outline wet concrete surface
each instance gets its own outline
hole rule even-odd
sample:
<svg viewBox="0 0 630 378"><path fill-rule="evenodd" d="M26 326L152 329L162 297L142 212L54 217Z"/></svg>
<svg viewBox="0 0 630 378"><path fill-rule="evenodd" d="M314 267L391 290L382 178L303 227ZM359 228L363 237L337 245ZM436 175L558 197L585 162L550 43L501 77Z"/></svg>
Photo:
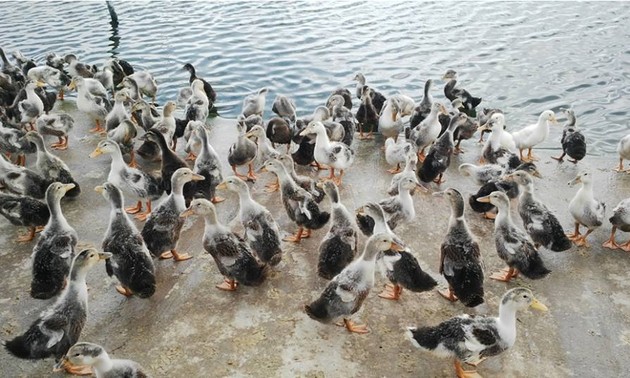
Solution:
<svg viewBox="0 0 630 378"><path fill-rule="evenodd" d="M469 310L458 303L449 303L434 291L420 294L405 292L398 303L376 297L386 281L377 272L377 284L354 319L367 323L371 332L366 335L348 334L344 329L310 320L301 307L317 297L327 282L316 275L317 248L328 227L316 231L299 245L283 243L284 258L261 287L241 287L235 292L223 292L213 286L223 280L211 258L202 248L203 219L188 218L180 240L179 251L191 253L195 258L186 262L156 261L158 288L152 299L124 298L114 290L115 280L107 277L103 265L96 267L89 276L89 317L80 339L103 345L113 357L132 359L142 364L155 377L453 377L452 362L416 350L403 334L406 325L432 325ZM612 227L607 223L590 236L591 248L576 248L559 253L542 250L542 257L553 273L538 282L519 278L508 284L485 279L487 308L481 310L496 315L501 296L511 287L528 286L551 311L544 313L525 311L518 314L516 346L501 355L484 361L477 371L486 377L625 377L630 367L630 254L619 250L613 251L601 248ZM63 212L80 236L80 246L100 246L108 222L109 204L92 188L107 179L109 157L87 158L101 138L88 134L89 121L76 111L73 101L65 101L60 108L71 113L77 121L70 137L70 150L56 153L68 163L84 192L76 201L63 201ZM13 241L21 231L2 218L0 224L2 286L0 290L0 338L7 340L24 331L51 301L34 300L28 294L31 276L30 255L35 242L20 244ZM609 215L615 205L629 193L630 175L611 172L618 159L588 157L576 166L567 162L560 164L550 158L552 151L536 151L541 158L539 169L545 177L535 181L537 196L554 211L567 231L573 226L567 205L577 189L566 185L583 168L590 168L596 177L595 190L598 197L606 201ZM410 246L423 267L444 285L445 281L438 276L439 248L446 230L450 210L447 203L425 193L414 196L417 217L413 223L400 225L396 231ZM367 202L383 198L391 176L380 148L383 142L379 137L374 141L355 141L357 160L347 172L341 191L342 202L352 211ZM492 236L493 224L467 208L465 213L472 232L478 237L487 274L505 267L496 253ZM53 361L25 361L14 358L4 351L0 352L0 375L4 377L61 376L51 373ZM270 173L262 173L251 189L255 199L269 208L285 234L296 230L282 207L278 193L264 193L264 185L273 179ZM470 140L462 145L467 153L454 157L442 188L452 186L466 195L477 190L473 182L457 173L458 164L477 160L481 147ZM231 121L215 120L211 130L211 142L224 161L224 174L230 174L226 154L237 133ZM228 200L218 205L221 220L240 233L236 195L222 193ZM559 139L561 130L554 129L549 138ZM160 168L139 160L143 167ZM618 241L630 237L619 232ZM27 162L32 165L35 156L28 156ZM323 208L329 208L329 202L324 199ZM360 251L366 239L361 236ZM430 191L439 190L433 183Z"/></svg>

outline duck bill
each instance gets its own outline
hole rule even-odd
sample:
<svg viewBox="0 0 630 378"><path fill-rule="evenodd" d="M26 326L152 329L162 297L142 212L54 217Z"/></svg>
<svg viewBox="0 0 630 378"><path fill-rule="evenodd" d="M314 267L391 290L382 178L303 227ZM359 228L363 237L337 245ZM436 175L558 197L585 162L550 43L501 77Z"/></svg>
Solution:
<svg viewBox="0 0 630 378"><path fill-rule="evenodd" d="M361 216L365 215L364 207L361 207L357 209L356 212L359 215L363 215Z"/></svg>
<svg viewBox="0 0 630 378"><path fill-rule="evenodd" d="M46 85L46 83L41 81L37 81L36 83L37 87L45 87Z"/></svg>
<svg viewBox="0 0 630 378"><path fill-rule="evenodd" d="M490 203L490 198L489 196L485 196L483 197L477 198L477 202L486 203Z"/></svg>
<svg viewBox="0 0 630 378"><path fill-rule="evenodd" d="M579 176L577 177L568 183L568 185L572 187L573 186L577 185L577 184L581 183L581 179Z"/></svg>
<svg viewBox="0 0 630 378"><path fill-rule="evenodd" d="M224 181L222 182L216 186L216 189L222 190L226 190L227 188L227 183Z"/></svg>
<svg viewBox="0 0 630 378"><path fill-rule="evenodd" d="M511 174L506 174L508 175L504 175L503 178L504 180L513 181L514 181L514 176Z"/></svg>
<svg viewBox="0 0 630 378"><path fill-rule="evenodd" d="M108 252L99 252L98 255L100 260L106 260L112 257L113 255L112 253Z"/></svg>
<svg viewBox="0 0 630 378"><path fill-rule="evenodd" d="M301 136L306 136L308 133L306 129L302 130L299 134Z"/></svg>
<svg viewBox="0 0 630 378"><path fill-rule="evenodd" d="M94 158L101 155L103 153L101 149L97 147L93 152L89 154L90 159L91 158Z"/></svg>
<svg viewBox="0 0 630 378"><path fill-rule="evenodd" d="M189 216L194 214L193 209L191 208L187 208L189 209L184 210L180 215L181 218L185 218Z"/></svg>
<svg viewBox="0 0 630 378"><path fill-rule="evenodd" d="M397 251L395 252L400 252L405 250L405 247L398 243L394 241L393 241L390 246L390 250Z"/></svg>
<svg viewBox="0 0 630 378"><path fill-rule="evenodd" d="M543 178L542 174L537 170L535 170L530 174L533 176L539 178Z"/></svg>
<svg viewBox="0 0 630 378"><path fill-rule="evenodd" d="M441 192L436 192L432 193L432 196L440 198L443 198L445 193L444 191L439 191Z"/></svg>
<svg viewBox="0 0 630 378"><path fill-rule="evenodd" d="M201 175L197 174L193 174L191 180L194 181L200 181L205 180L205 177Z"/></svg>
<svg viewBox="0 0 630 378"><path fill-rule="evenodd" d="M55 364L53 368L53 372L59 372L63 370L68 362L68 360L66 356L64 356Z"/></svg>
<svg viewBox="0 0 630 378"><path fill-rule="evenodd" d="M425 193L427 193L429 190L421 184L419 183L417 183L416 186L419 190Z"/></svg>
<svg viewBox="0 0 630 378"><path fill-rule="evenodd" d="M559 124L559 123L556 118L555 116L552 116L550 120L550 123L557 125Z"/></svg>
<svg viewBox="0 0 630 378"><path fill-rule="evenodd" d="M548 311L548 307L536 299L534 297L531 303L530 306L530 307L537 310L545 312Z"/></svg>
<svg viewBox="0 0 630 378"><path fill-rule="evenodd" d="M490 131L491 129L490 125L488 124L490 123L485 123L485 124L479 127L478 128L479 131Z"/></svg>
<svg viewBox="0 0 630 378"><path fill-rule="evenodd" d="M269 172L266 167L267 166L262 166L264 167L261 167L259 171L262 172Z"/></svg>
<svg viewBox="0 0 630 378"><path fill-rule="evenodd" d="M324 189L324 183L320 181L319 180L316 184L315 182L315 186L319 189Z"/></svg>
<svg viewBox="0 0 630 378"><path fill-rule="evenodd" d="M104 187L102 186L97 186L93 189L97 192L102 194L104 190Z"/></svg>
<svg viewBox="0 0 630 378"><path fill-rule="evenodd" d="M70 84L66 87L70 90L75 90L76 88L76 84L75 80L71 80Z"/></svg>
<svg viewBox="0 0 630 378"><path fill-rule="evenodd" d="M69 184L65 184L62 186L66 194L69 190L74 189L76 185L72 183L67 183Z"/></svg>

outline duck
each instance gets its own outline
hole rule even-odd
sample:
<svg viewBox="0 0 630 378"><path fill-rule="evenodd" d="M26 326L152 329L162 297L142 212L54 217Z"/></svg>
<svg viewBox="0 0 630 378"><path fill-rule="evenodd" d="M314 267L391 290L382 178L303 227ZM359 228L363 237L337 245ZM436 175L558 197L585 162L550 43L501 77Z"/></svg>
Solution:
<svg viewBox="0 0 630 378"><path fill-rule="evenodd" d="M371 100L374 105L377 114L380 114L386 100L385 96L379 92L375 90L370 88L369 96L371 97ZM357 81L356 92L357 98L361 99L362 95L366 92L364 87L367 87L366 83L366 79L364 75L360 72L355 75L354 80Z"/></svg>
<svg viewBox="0 0 630 378"><path fill-rule="evenodd" d="M618 229L624 232L630 232L630 199L623 199L613 210L613 216L609 218L609 222L612 224L611 237L601 246L611 249L621 249L627 252L630 252L630 241L620 245L615 241L615 234Z"/></svg>
<svg viewBox="0 0 630 378"><path fill-rule="evenodd" d="M255 94L251 94L246 97L243 102L242 110L241 114L246 118L251 115L254 114L258 115L262 117L264 111L266 99L266 95L268 92L268 88L264 87L258 90Z"/></svg>
<svg viewBox="0 0 630 378"><path fill-rule="evenodd" d="M492 134L485 144L482 151L482 157L479 162L483 163L497 164L505 165L517 151L516 144L511 134L504 130L505 118L502 113L495 113L490 118L488 122L480 127L479 130L491 130ZM521 155L519 160L523 160Z"/></svg>
<svg viewBox="0 0 630 378"><path fill-rule="evenodd" d="M111 154L111 163L107 181L115 185L120 189L126 192L138 200L136 207L129 207L125 208L126 212L130 214L135 214L135 218L144 221L150 214L152 210L152 202L160 198L164 191L160 179L155 177L148 173L139 169L127 166L124 161L122 153L117 143L111 140L104 140L99 143L94 151L90 154L90 158L94 158L102 154ZM142 203L143 199L146 203L146 211L142 213Z"/></svg>
<svg viewBox="0 0 630 378"><path fill-rule="evenodd" d="M181 168L186 168L188 167L187 163L170 149L164 136L157 130L151 129L145 133L144 138L157 144L160 148L162 156L161 169L161 185L166 193L170 194L172 189L171 182L171 178L175 171ZM184 197L189 198L193 194L190 189L185 191Z"/></svg>
<svg viewBox="0 0 630 378"><path fill-rule="evenodd" d="M359 133L359 139L369 139L373 138L373 132L378 130L379 117L380 111L375 106L373 102L374 92L372 89L367 86L362 86L362 93L360 97L361 101L361 105L359 107L355 116L358 123ZM364 135L363 133L365 129L369 129L368 135Z"/></svg>
<svg viewBox="0 0 630 378"><path fill-rule="evenodd" d="M181 216L185 217L195 214L203 216L205 225L203 239L203 247L213 258L219 270L224 277L224 281L215 287L221 290L230 291L236 290L239 283L248 286L259 286L265 281L269 270L268 265L258 260L254 255L247 242L231 231L218 220L216 208L210 201L203 199L194 199L187 210L181 212Z"/></svg>
<svg viewBox="0 0 630 378"><path fill-rule="evenodd" d="M246 125L237 122L237 128L239 134L236 142L230 146L228 153L228 162L232 168L235 176L248 180L254 181L257 179L253 170L253 161L256 157L258 148L256 143L248 138L246 135ZM247 175L243 175L237 172L236 168L247 164L249 168Z"/></svg>
<svg viewBox="0 0 630 378"><path fill-rule="evenodd" d="M135 73L135 71L133 67L128 61L115 57L109 60L109 65L113 72L113 81L115 86L118 87L122 82L124 78L131 75Z"/></svg>
<svg viewBox="0 0 630 378"><path fill-rule="evenodd" d="M192 120L205 122L209 114L210 101L204 89L204 84L201 80L197 79L191 83L192 96L188 99L184 113L185 113L186 120L190 121Z"/></svg>
<svg viewBox="0 0 630 378"><path fill-rule="evenodd" d="M466 151L460 146L462 140L467 140L472 138L477 131L479 127L479 123L473 119L467 116L466 113L456 113L466 115L466 121L454 130L453 135L454 140L458 142L455 144L454 153L457 154L462 154Z"/></svg>
<svg viewBox="0 0 630 378"><path fill-rule="evenodd" d="M117 128L120 123L124 120L130 119L130 115L127 111L125 107L125 103L130 97L126 91L119 91L114 98L115 99L114 104L111 110L105 118L105 128L108 132Z"/></svg>
<svg viewBox="0 0 630 378"><path fill-rule="evenodd" d="M239 216L245 230L245 237L251 249L262 262L269 265L274 266L279 264L282 258L282 253L279 228L269 210L252 198L249 188L244 181L235 176L229 176L217 188L224 189L237 193L239 200Z"/></svg>
<svg viewBox="0 0 630 378"><path fill-rule="evenodd" d="M325 196L324 190L318 186L316 180L308 176L304 175L298 175L295 170L294 162L291 156L286 154L281 154L277 159L282 163L290 177L294 180L295 183L307 191L312 195L315 202L320 203Z"/></svg>
<svg viewBox="0 0 630 378"><path fill-rule="evenodd" d="M573 109L564 109L563 112L567 120L563 127L563 133L561 139L561 143L563 151L561 155L557 157L551 157L560 162L564 161L564 157L568 155L570 159L567 159L572 163L576 164L586 156L586 141L584 136L577 126L575 114Z"/></svg>
<svg viewBox="0 0 630 378"><path fill-rule="evenodd" d="M548 311L547 307L536 299L530 289L519 287L507 291L503 296L500 303L498 317L482 316L473 316L465 314L454 317L435 326L417 327L407 327L406 335L415 347L441 357L450 357L454 359L454 364L457 377L462 378L478 377L475 371L465 371L462 367L460 361L475 366L487 358L500 354L513 346L516 340L517 311L526 309L530 307L540 311Z"/></svg>
<svg viewBox="0 0 630 378"><path fill-rule="evenodd" d="M266 136L271 143L272 148L276 149L276 144L282 144L286 145L287 153L290 152L291 145L291 141L293 136L294 131L291 125L285 118L279 117L272 117L268 122L266 128Z"/></svg>
<svg viewBox="0 0 630 378"><path fill-rule="evenodd" d="M399 192L397 196L387 198L379 201L379 204L385 213L388 225L393 230L402 222L410 222L415 218L416 214L411 195L411 191L418 188L426 192L427 190L416 182L415 178L403 178L399 184Z"/></svg>
<svg viewBox="0 0 630 378"><path fill-rule="evenodd" d="M455 100L457 98L461 98L464 106L464 111L468 114L466 115L473 117L477 115L475 109L481 102L483 98L472 96L466 89L456 88L457 82L457 72L451 69L450 69L443 75L442 80L450 80L445 84L444 91L445 97L451 101Z"/></svg>
<svg viewBox="0 0 630 378"><path fill-rule="evenodd" d="M288 120L290 122L295 123L297 118L296 113L296 106L294 100L286 96L282 95L277 95L272 105L272 111L280 117L280 118Z"/></svg>
<svg viewBox="0 0 630 378"><path fill-rule="evenodd" d="M15 241L21 243L29 242L33 240L38 229L41 230L47 223L50 217L50 212L46 203L36 199L25 196L18 196L10 194L0 193L0 214L16 226L28 227L29 231L27 234L21 235Z"/></svg>
<svg viewBox="0 0 630 378"><path fill-rule="evenodd" d="M419 162L423 162L425 157L424 150L434 142L436 141L441 130L441 125L438 118L438 114L448 114L447 110L441 103L435 102L432 106L430 114L414 128L410 132L409 138L415 143L418 154Z"/></svg>
<svg viewBox="0 0 630 378"><path fill-rule="evenodd" d="M25 139L35 145L37 149L37 158L35 166L46 182L59 182L63 184L73 183L75 187L66 193L65 197L70 198L75 198L79 196L81 192L81 188L77 181L73 177L69 168L63 160L47 151L42 135L34 131L30 131L25 135Z"/></svg>
<svg viewBox="0 0 630 378"><path fill-rule="evenodd" d="M64 58L66 64L68 64L67 69L72 78L78 77L89 78L93 78L94 74L93 74L91 66L87 64L83 63L79 61L76 55L72 54L67 54Z"/></svg>
<svg viewBox="0 0 630 378"><path fill-rule="evenodd" d="M569 204L569 210L574 219L575 229L574 233L567 235L577 246L589 246L586 239L593 231L602 225L606 211L606 204L594 198L593 191L593 181L591 172L584 170L579 173L576 178L568 183L570 187L582 183L580 188ZM580 234L580 224L588 229L584 235Z"/></svg>
<svg viewBox="0 0 630 378"><path fill-rule="evenodd" d="M464 306L472 308L484 303L484 290L483 283L484 279L483 264L479 245L476 239L470 231L464 215L464 202L461 193L452 187L440 192L433 193L434 196L447 199L451 208L451 212L448 225L448 229L440 248L440 260L439 273L444 276L448 284L448 289L438 291L441 296L452 302L459 300Z"/></svg>
<svg viewBox="0 0 630 378"><path fill-rule="evenodd" d="M90 130L90 132L99 133L106 131L102 126L101 121L104 121L111 108L111 104L107 99L107 93L103 96L96 96L90 93L85 84L85 80L81 77L75 77L70 84L70 88L76 87L77 91L78 91L76 104L78 109L82 112L87 113L89 117L93 119L95 123L95 127Z"/></svg>
<svg viewBox="0 0 630 378"><path fill-rule="evenodd" d="M348 110L352 110L353 105L351 92L346 88L336 88L330 95L327 100L326 105L331 111L332 113L331 99L336 95L341 95L344 100L343 106L347 108Z"/></svg>
<svg viewBox="0 0 630 378"><path fill-rule="evenodd" d="M134 224L123 210L124 198L120 189L115 185L109 182L103 184L93 189L99 193L109 202L111 209L108 227L102 242L102 249L111 253L111 258L106 261L106 271L109 277L115 276L120 284L116 286L117 292L127 297L135 295L141 298L149 298L155 293L156 285L155 267L150 254L138 230Z"/></svg>
<svg viewBox="0 0 630 378"><path fill-rule="evenodd" d="M103 86L105 88L111 92L112 96L116 95L114 80L114 73L111 67L111 59L104 64L102 70L94 72L94 79L98 80ZM96 70L97 68L95 65L94 67Z"/></svg>
<svg viewBox="0 0 630 378"><path fill-rule="evenodd" d="M167 101L163 108L162 116L152 127L153 130L156 130L162 134L166 142L167 142L168 148L174 151L175 145L175 140L174 136L176 131L176 120L173 114L176 109L176 103L173 101Z"/></svg>
<svg viewBox="0 0 630 378"><path fill-rule="evenodd" d="M388 250L398 251L403 247L395 242L391 236L385 233L372 235L368 240L361 256L348 265L330 281L318 298L303 308L310 318L323 323L329 323L339 318L343 318L343 324L349 332L364 334L369 332L366 324L357 324L348 317L357 312L361 307L374 285L375 279L375 262L379 253Z"/></svg>
<svg viewBox="0 0 630 378"><path fill-rule="evenodd" d="M385 142L385 158L386 162L390 165L396 165L396 167L388 170L389 173L394 174L398 173L402 170L400 167L401 163L406 163L407 157L410 153L414 152L414 146L410 143L404 140L398 140L393 137L388 137Z"/></svg>
<svg viewBox="0 0 630 378"><path fill-rule="evenodd" d="M418 170L418 178L423 182L434 182L439 185L444 182L443 177L444 172L448 169L454 149L454 145L453 132L462 124L467 121L467 116L463 112L452 117L448 128L444 134L432 145L422 164Z"/></svg>
<svg viewBox="0 0 630 378"><path fill-rule="evenodd" d="M204 180L204 177L196 174L188 168L179 168L172 174L171 181L172 190L167 198L154 209L148 217L142 230L141 234L149 250L153 256L158 256L162 259L168 259L173 258L175 262L181 262L193 257L186 253L181 253L177 251L177 245L184 222L180 215L186 209L183 191L184 186L187 182Z"/></svg>
<svg viewBox="0 0 630 378"><path fill-rule="evenodd" d="M257 146L256 159L260 164L270 159L275 159L280 156L280 152L273 147L271 142L268 138L265 131L261 125L257 125L249 129L251 130L244 135L249 139L255 139Z"/></svg>
<svg viewBox="0 0 630 378"><path fill-rule="evenodd" d="M119 145L122 154L129 154L130 158L128 165L133 168L137 167L137 163L134 150L135 145L134 140L138 133L138 131L134 123L129 119L125 119L115 128L107 133L107 138L115 142Z"/></svg>
<svg viewBox="0 0 630 378"><path fill-rule="evenodd" d="M158 132L162 133L167 143L168 148L173 149L176 141L173 137L176 133L177 125L177 121L172 114L175 108L172 104L167 103L162 110L162 115L156 118L157 110L151 105L140 99L132 108L132 113L138 110L141 112L139 124L147 131L151 129L157 130ZM158 144L143 137L144 141L137 150L138 155L147 160L157 161L161 160L160 148Z"/></svg>
<svg viewBox="0 0 630 378"><path fill-rule="evenodd" d="M36 130L42 135L48 135L58 137L58 142L50 145L52 149L61 150L66 150L68 147L68 135L74 126L74 120L72 116L66 113L56 113L52 114L44 114L39 117L36 122Z"/></svg>
<svg viewBox="0 0 630 378"><path fill-rule="evenodd" d="M485 125L495 113L499 113L504 114L503 110L496 108L482 108L477 114L476 120L479 125ZM488 129L480 130L480 138L477 142L481 144L484 143L484 134L492 131ZM505 125L503 129L506 129Z"/></svg>
<svg viewBox="0 0 630 378"><path fill-rule="evenodd" d="M61 87L64 83L63 73L58 69L46 65L29 68L26 74L27 79L38 82L41 82L56 88Z"/></svg>
<svg viewBox="0 0 630 378"><path fill-rule="evenodd" d="M129 95L133 102L137 102L143 100L141 92L137 82L132 78L125 76L122 80L120 84L117 88L120 90L124 90L128 92ZM154 104L156 103L151 103Z"/></svg>
<svg viewBox="0 0 630 378"><path fill-rule="evenodd" d="M319 185L324 191L331 202L331 216L330 227L327 233L322 240L319 246L319 254L317 270L318 275L324 279L331 280L344 269L347 265L351 263L356 255L358 238L354 222L350 213L340 200L338 188L333 181L326 181Z"/></svg>
<svg viewBox="0 0 630 378"><path fill-rule="evenodd" d="M309 135L303 136L299 134L305 129L307 125L302 119L297 119L295 130L292 141L297 147L294 152L291 153L291 157L294 163L302 166L317 165L314 158L315 140Z"/></svg>
<svg viewBox="0 0 630 378"><path fill-rule="evenodd" d="M23 83L25 80L24 76L20 68L12 64L7 58L3 50L0 47L0 57L3 63L2 68L2 73L11 77L12 80L18 82Z"/></svg>
<svg viewBox="0 0 630 378"><path fill-rule="evenodd" d="M0 186L15 194L24 195L38 199L43 199L49 183L44 177L30 169L10 163L3 155L0 155Z"/></svg>
<svg viewBox="0 0 630 378"><path fill-rule="evenodd" d="M613 169L614 171L621 172L627 172L629 171L624 169L623 160L630 160L630 134L620 139L617 148L617 152L619 155L619 166Z"/></svg>
<svg viewBox="0 0 630 378"><path fill-rule="evenodd" d="M401 93L399 93L389 97L399 104L398 105L400 118L413 115L413 113L416 105L414 100L411 97Z"/></svg>
<svg viewBox="0 0 630 378"><path fill-rule="evenodd" d="M193 172L204 177L206 179L196 182L195 188L196 192L215 204L224 201L224 198L216 195L216 188L223 181L222 166L219 156L210 143L208 132L202 123L196 122L193 133L195 138L199 139L201 147L200 152L194 163Z"/></svg>
<svg viewBox="0 0 630 378"><path fill-rule="evenodd" d="M401 109L399 108L399 104L396 98L390 97L386 102L379 116L378 127L381 133L384 136L388 138L392 138L396 141L403 128Z"/></svg>
<svg viewBox="0 0 630 378"><path fill-rule="evenodd" d="M49 209L50 217L33 250L31 292L31 297L38 299L49 299L59 294L66 285L66 279L70 270L70 266L75 254L75 248L78 241L78 235L74 228L68 223L61 209L60 202L62 197L70 190L74 188L74 184L64 184L56 182L50 185L46 192L46 203Z"/></svg>
<svg viewBox="0 0 630 378"><path fill-rule="evenodd" d="M82 250L72 259L68 282L56 301L43 311L24 333L4 343L5 347L10 354L21 359L45 359L53 355L58 363L71 347L80 337L83 328L87 320L88 306L88 290L86 282L87 275L91 269L102 260L110 258L112 254L105 252L99 252L92 248ZM64 368L69 374L85 375L90 373L92 369L82 369L78 366L66 364Z"/></svg>
<svg viewBox="0 0 630 378"><path fill-rule="evenodd" d="M414 109L414 111L410 119L410 127L414 128L418 125L430 114L434 100L430 92L432 88L433 84L433 79L428 79L425 83L423 93L423 98Z"/></svg>
<svg viewBox="0 0 630 378"><path fill-rule="evenodd" d="M16 164L23 166L25 165L25 154L35 152L35 146L23 139L26 132L24 129L5 126L1 120L0 123L0 153L3 153L10 159L13 154L17 154Z"/></svg>
<svg viewBox="0 0 630 378"><path fill-rule="evenodd" d="M490 278L498 281L507 282L516 277L521 273L529 279L542 279L551 272L545 266L536 248L531 240L524 230L518 228L511 218L509 197L501 191L496 191L487 196L478 198L477 202L489 202L496 206L498 211L494 224L494 234L496 249L499 256L508 266L507 269L497 273L493 273Z"/></svg>
<svg viewBox="0 0 630 378"><path fill-rule="evenodd" d="M483 185L491 181L499 180L508 170L512 170L521 164L520 159L517 158L509 162L507 167L499 164L493 164L477 165L469 163L464 163L459 166L458 170L462 176L469 177L478 185Z"/></svg>
<svg viewBox="0 0 630 378"><path fill-rule="evenodd" d="M266 162L261 170L271 172L278 177L280 184L281 199L289 218L297 224L299 228L295 235L282 239L289 242L300 243L301 239L310 237L311 231L322 228L327 223L330 218L330 213L320 210L311 193L297 185L293 180L282 163L274 158Z"/></svg>
<svg viewBox="0 0 630 378"><path fill-rule="evenodd" d="M66 365L90 366L97 378L121 377L134 378L144 378L149 376L147 371L141 365L134 361L123 359L112 359L103 347L97 344L86 342L76 342L66 353L55 367L60 368Z"/></svg>
<svg viewBox="0 0 630 378"><path fill-rule="evenodd" d="M518 185L520 194L519 196L518 211L526 230L537 249L542 246L555 252L559 252L567 250L571 248L571 242L565 234L562 226L555 215L541 202L536 197L534 193L534 185L532 176L525 171L518 170L504 177L505 179L514 182Z"/></svg>
<svg viewBox="0 0 630 378"><path fill-rule="evenodd" d="M530 125L522 129L512 132L512 135L516 146L519 151L519 157L524 161L531 161L537 159L532 154L532 148L537 145L545 141L549 133L549 123L557 124L555 113L551 110L545 110L540 115L536 124ZM523 150L528 148L528 154L524 159L523 155Z"/></svg>
<svg viewBox="0 0 630 378"><path fill-rule="evenodd" d="M152 128L160 119L160 115L155 107L143 100L139 100L134 103L131 109L132 116L140 126L145 130Z"/></svg>
<svg viewBox="0 0 630 378"><path fill-rule="evenodd" d="M244 127L245 131L246 132L250 131L253 126L260 125L262 126L264 123L263 119L260 115L256 114L252 114L246 117L241 114L237 117L237 130L239 125L243 127Z"/></svg>
<svg viewBox="0 0 630 378"><path fill-rule="evenodd" d="M355 117L350 110L345 105L345 98L341 95L334 95L329 98L326 106L329 110L333 122L339 123L342 127L344 131L344 136L340 141L348 146L352 145L357 127Z"/></svg>
<svg viewBox="0 0 630 378"><path fill-rule="evenodd" d="M35 93L35 89L44 85L43 83L30 81L25 85L26 98L18 103L18 108L21 115L21 122L30 124L33 130L37 118L44 113L44 104L39 96Z"/></svg>
<svg viewBox="0 0 630 378"><path fill-rule="evenodd" d="M345 169L353 164L355 156L354 150L340 142L331 142L326 133L324 126L321 122L311 122L300 134L304 136L310 133L316 134L316 138L314 156L317 163L329 165L330 174L328 179L333 180L339 186L341 185ZM339 177L335 176L335 168L340 170Z"/></svg>
<svg viewBox="0 0 630 378"><path fill-rule="evenodd" d="M155 102L158 89L157 83L154 78L152 74L147 71L139 71L127 76L125 79L132 80L135 82L140 93L151 97L154 104Z"/></svg>
<svg viewBox="0 0 630 378"><path fill-rule="evenodd" d="M203 89L207 97L210 102L209 107L213 106L212 104L216 102L217 95L215 90L214 90L209 82L202 78L197 76L195 68L191 63L186 63L183 67L184 70L188 71L190 75L189 79L189 83L192 84L196 80L200 80L203 84Z"/></svg>
<svg viewBox="0 0 630 378"><path fill-rule="evenodd" d="M391 196L396 196L399 192L398 190L400 182L405 178L416 178L417 156L415 151L410 151L405 157L405 166L403 170L393 176L391 180L390 185L387 190L387 194ZM412 195L415 191L415 188L412 193Z"/></svg>

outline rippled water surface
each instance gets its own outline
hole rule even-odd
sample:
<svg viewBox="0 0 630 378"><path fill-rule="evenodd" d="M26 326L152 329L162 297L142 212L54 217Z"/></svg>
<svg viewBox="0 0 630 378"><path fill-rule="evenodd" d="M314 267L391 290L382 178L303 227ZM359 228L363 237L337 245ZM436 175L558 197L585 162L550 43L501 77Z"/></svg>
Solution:
<svg viewBox="0 0 630 378"><path fill-rule="evenodd" d="M267 104L269 110L275 94L287 94L296 99L299 115L309 113L324 101L330 91L340 86L354 88L353 75L360 70L365 74L370 85L387 95L401 92L420 100L424 81L429 78L438 79L449 67L459 71L459 82L471 92L484 98L483 105L505 109L511 130L533 122L542 110L572 106L588 139L590 153L599 155L613 153L618 139L629 131L628 115L630 87L630 5L623 3L492 3L340 2L112 2L120 20L117 28L112 28L106 2L85 3L39 2L2 3L0 45L9 51L17 49L41 63L48 51L77 54L81 61L100 64L114 54L154 73L160 86L158 99L160 103L176 97L178 88L187 85L187 73L180 69L185 62L193 63L201 76L212 83L218 93L218 104L221 115L233 118L239 113L243 96L263 86L270 88ZM558 149L559 128L544 146ZM443 99L442 82L437 80L434 98Z"/></svg>

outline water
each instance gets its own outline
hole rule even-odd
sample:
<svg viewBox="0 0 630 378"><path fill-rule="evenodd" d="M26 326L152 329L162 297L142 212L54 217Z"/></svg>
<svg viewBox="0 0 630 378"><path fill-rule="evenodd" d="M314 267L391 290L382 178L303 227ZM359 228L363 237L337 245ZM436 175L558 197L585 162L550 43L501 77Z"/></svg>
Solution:
<svg viewBox="0 0 630 378"><path fill-rule="evenodd" d="M424 81L429 78L437 79L449 68L458 70L460 83L473 94L484 97L482 105L505 109L510 130L534 123L542 110L572 106L587 137L590 154L605 155L614 153L617 142L629 130L627 97L630 93L629 6L624 2L604 3L504 3L324 2L113 2L120 22L117 29L112 28L105 1L84 3L2 2L0 45L9 51L18 50L42 63L46 52L75 53L84 62L100 64L113 55L127 60L140 69L147 69L155 75L159 84L158 103L175 98L179 88L187 85L188 74L180 68L187 62L193 63L200 75L212 83L218 93L218 107L222 116L235 117L240 111L243 96L263 86L270 88L267 104L268 113L275 94L285 94L295 98L299 115L308 114L325 100L330 91L340 86L349 87L354 94L354 74L359 71L365 74L370 85L387 95L401 92L420 100ZM543 148L558 149L560 131L557 127ZM434 98L443 99L442 83L437 80Z"/></svg>

